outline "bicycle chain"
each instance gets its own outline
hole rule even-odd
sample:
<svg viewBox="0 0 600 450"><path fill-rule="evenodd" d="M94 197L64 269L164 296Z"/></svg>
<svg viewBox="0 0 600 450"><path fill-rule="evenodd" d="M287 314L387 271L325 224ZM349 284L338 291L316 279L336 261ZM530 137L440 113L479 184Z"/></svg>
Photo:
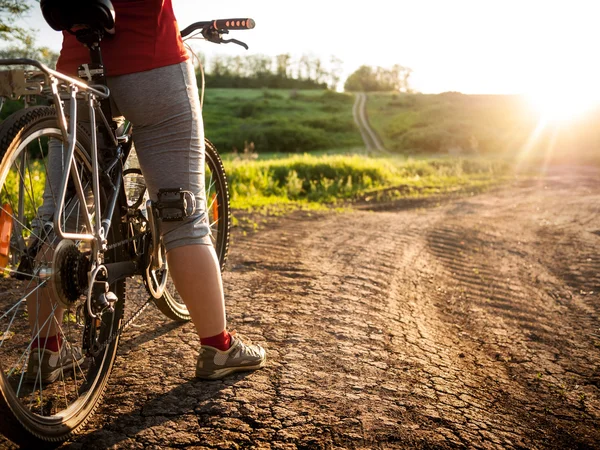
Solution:
<svg viewBox="0 0 600 450"><path fill-rule="evenodd" d="M131 237L115 243L108 245L105 251L108 251L113 249L131 242L144 236L150 232L146 231L132 236Z"/></svg>

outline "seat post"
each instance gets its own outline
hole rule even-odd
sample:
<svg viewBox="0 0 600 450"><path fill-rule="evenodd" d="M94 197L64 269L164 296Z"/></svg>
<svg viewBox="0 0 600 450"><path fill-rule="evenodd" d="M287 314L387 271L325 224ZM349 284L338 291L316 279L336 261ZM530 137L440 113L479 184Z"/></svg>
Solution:
<svg viewBox="0 0 600 450"><path fill-rule="evenodd" d="M89 50L91 64L88 64L89 73L87 74L84 66L79 69L84 72L79 74L94 84L99 84L106 85L106 80L100 47L100 43L104 35L104 31L90 28L82 28L74 32L78 41L84 44Z"/></svg>
<svg viewBox="0 0 600 450"><path fill-rule="evenodd" d="M101 53L100 43L105 34L104 30L85 27L75 31L74 33L78 41L85 45L89 49L90 63L79 66L78 72L79 77L87 79L92 84L107 86L106 76ZM113 120L110 102L106 99L100 101L101 109L114 131L118 126ZM110 143L110 140L105 141Z"/></svg>

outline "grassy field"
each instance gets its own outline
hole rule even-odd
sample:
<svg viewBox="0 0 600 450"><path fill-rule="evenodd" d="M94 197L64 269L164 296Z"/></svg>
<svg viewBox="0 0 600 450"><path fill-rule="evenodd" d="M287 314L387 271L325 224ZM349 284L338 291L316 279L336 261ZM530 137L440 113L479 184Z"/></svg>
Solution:
<svg viewBox="0 0 600 450"><path fill-rule="evenodd" d="M366 107L370 123L382 138L385 147L393 152L407 154L479 154L528 159L533 162L549 159L559 162L579 163L600 162L600 129L596 126L600 119L600 109L591 112L584 116L560 122L548 122L521 96L465 95L458 93L448 93L432 95L412 94L371 93Z"/></svg>
<svg viewBox="0 0 600 450"><path fill-rule="evenodd" d="M216 89L206 89L203 114L205 125L206 135L217 147L222 152L241 151L252 143L256 152L261 153L283 152L288 153L302 153L310 151L323 151L334 148L346 149L362 145L362 140L352 118L353 97L349 94L342 94L329 91L299 90Z"/></svg>
<svg viewBox="0 0 600 450"><path fill-rule="evenodd" d="M265 210L276 209L282 206L313 208L347 206L354 200L368 198L376 200L387 200L403 197L419 197L463 190L479 190L505 180L511 173L511 165L503 160L491 158L426 158L416 159L397 156L379 158L356 155L332 155L318 156L306 154L273 159L250 161L242 159L225 160L225 165L230 183L232 205L235 209L254 210Z"/></svg>

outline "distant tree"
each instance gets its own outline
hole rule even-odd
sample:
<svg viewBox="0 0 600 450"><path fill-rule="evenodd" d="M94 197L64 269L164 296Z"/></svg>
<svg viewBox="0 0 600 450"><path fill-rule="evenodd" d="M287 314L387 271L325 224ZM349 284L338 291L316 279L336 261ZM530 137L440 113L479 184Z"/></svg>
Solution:
<svg viewBox="0 0 600 450"><path fill-rule="evenodd" d="M23 37L22 43L14 44L0 49L0 59L23 58L28 58L37 60L52 68L54 68L58 59L58 53L47 47L38 47L33 37L31 35Z"/></svg>
<svg viewBox="0 0 600 450"><path fill-rule="evenodd" d="M405 92L410 92L409 82L409 78L412 72L412 69L396 64L391 68L390 72L391 76L391 80L394 86L394 90Z"/></svg>
<svg viewBox="0 0 600 450"><path fill-rule="evenodd" d="M324 83L327 84L328 73L322 62L319 58L314 58L313 63L313 71L314 75L312 79L320 84Z"/></svg>
<svg viewBox="0 0 600 450"><path fill-rule="evenodd" d="M226 76L230 74L231 70L229 65L226 60L226 58L222 55L217 55L212 58L209 72L213 75L218 76Z"/></svg>
<svg viewBox="0 0 600 450"><path fill-rule="evenodd" d="M335 56L331 56L330 61L330 69L328 74L329 80L328 78L329 88L333 90L337 89L337 87L341 79L341 75L343 67L343 61Z"/></svg>
<svg viewBox="0 0 600 450"><path fill-rule="evenodd" d="M24 28L16 26L15 22L31 9L33 1L29 0L0 0L0 40L18 40L23 41L28 38L31 38L31 31Z"/></svg>
<svg viewBox="0 0 600 450"><path fill-rule="evenodd" d="M408 79L412 70L399 65L395 65L390 69L379 67L374 68L370 66L363 65L348 77L343 88L347 91L409 91L409 84Z"/></svg>
<svg viewBox="0 0 600 450"><path fill-rule="evenodd" d="M247 66L246 59L239 55L238 55L227 58L225 62L231 75L240 77L247 76Z"/></svg>
<svg viewBox="0 0 600 450"><path fill-rule="evenodd" d="M298 74L297 79L311 80L311 61L309 55L303 54L300 58L298 62Z"/></svg>
<svg viewBox="0 0 600 450"><path fill-rule="evenodd" d="M346 81L344 87L345 91L373 91L377 90L377 78L372 67L365 65L359 67L356 71L349 76Z"/></svg>
<svg viewBox="0 0 600 450"><path fill-rule="evenodd" d="M255 77L260 78L272 73L272 58L268 56L262 55L251 55L247 57L247 62L249 69L249 75Z"/></svg>
<svg viewBox="0 0 600 450"><path fill-rule="evenodd" d="M290 64L291 58L290 54L281 54L276 56L276 73L279 77L286 78L290 77Z"/></svg>

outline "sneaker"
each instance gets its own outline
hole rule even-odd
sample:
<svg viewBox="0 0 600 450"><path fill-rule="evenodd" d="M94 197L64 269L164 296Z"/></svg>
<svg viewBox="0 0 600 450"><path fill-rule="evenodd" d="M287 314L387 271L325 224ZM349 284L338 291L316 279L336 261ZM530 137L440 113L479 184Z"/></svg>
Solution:
<svg viewBox="0 0 600 450"><path fill-rule="evenodd" d="M32 349L29 357L27 369L26 380L30 382L39 382L41 374L41 382L45 384L52 383L58 379L62 373L72 370L83 363L85 359L80 348L71 345L65 341L61 346L59 351L55 352L48 349L36 348Z"/></svg>
<svg viewBox="0 0 600 450"><path fill-rule="evenodd" d="M198 359L196 367L196 378L212 380L220 379L234 372L255 370L263 367L266 362L266 355L265 351L261 346L245 344L238 337L234 337L234 333L231 333L231 347L226 351L222 351L213 347L205 345L201 345Z"/></svg>

